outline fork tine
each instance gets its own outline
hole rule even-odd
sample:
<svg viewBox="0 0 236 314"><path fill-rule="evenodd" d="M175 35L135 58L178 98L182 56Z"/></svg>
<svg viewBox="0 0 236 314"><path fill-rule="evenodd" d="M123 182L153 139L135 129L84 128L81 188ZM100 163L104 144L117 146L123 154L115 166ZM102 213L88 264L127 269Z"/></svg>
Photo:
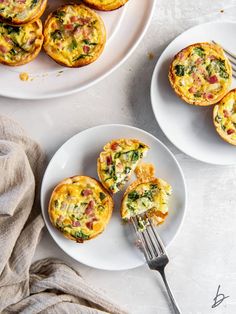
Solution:
<svg viewBox="0 0 236 314"><path fill-rule="evenodd" d="M148 221L151 229L158 245L160 250L161 254L166 254L164 246L158 234L153 226L153 225L150 219L148 217Z"/></svg>
<svg viewBox="0 0 236 314"><path fill-rule="evenodd" d="M219 44L213 40L212 41L213 43L222 47L222 48L234 61L235 63L236 61L236 55L231 52L228 50L224 48Z"/></svg>
<svg viewBox="0 0 236 314"><path fill-rule="evenodd" d="M232 74L235 79L236 77L236 55L231 52L228 50L224 48L216 42L213 39L212 41L213 43L218 45L222 47L222 48L229 60L231 64L232 70Z"/></svg>
<svg viewBox="0 0 236 314"><path fill-rule="evenodd" d="M141 242L144 254L146 261L150 260L152 255L148 247L146 246L143 238L138 230L136 223L137 223L137 219L135 216L135 220L132 216L131 219L131 221L134 228L136 232L136 234L138 238Z"/></svg>

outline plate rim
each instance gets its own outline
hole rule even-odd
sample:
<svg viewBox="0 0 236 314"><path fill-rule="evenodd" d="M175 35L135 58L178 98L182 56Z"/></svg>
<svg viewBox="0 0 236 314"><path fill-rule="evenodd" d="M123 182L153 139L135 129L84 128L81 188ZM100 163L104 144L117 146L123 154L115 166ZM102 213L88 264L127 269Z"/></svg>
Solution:
<svg viewBox="0 0 236 314"><path fill-rule="evenodd" d="M150 133L142 129L126 124L113 123L111 124L103 124L94 126L83 130L79 132L72 136L61 145L56 151L48 163L45 172L44 172L40 190L40 200L41 212L48 232L54 242L63 252L65 254L77 262L92 268L97 269L108 271L120 271L124 270L133 269L143 266L146 263L144 259L140 264L136 266L127 267L120 267L119 269L113 268L108 269L95 266L89 263L85 263L78 260L66 252L63 248L56 240L48 225L47 219L46 218L46 214L47 210L44 205L45 202L44 197L45 197L43 191L46 180L47 173L51 164L54 160L57 154L63 147L65 145L79 135L84 134L92 130L100 129L110 127L127 127L133 130L136 130L150 137L156 141L168 152L173 159L177 167L183 183L183 199L182 216L180 222L176 231L172 238L166 246L166 248L170 246L173 242L179 233L182 227L184 222L187 209L188 199L187 184L185 178L184 173L178 161L175 156L166 145L161 142L160 140Z"/></svg>
<svg viewBox="0 0 236 314"><path fill-rule="evenodd" d="M201 23L189 28L174 38L166 47L161 54L156 63L152 76L150 90L150 95L152 108L155 118L155 119L159 126L162 131L168 140L177 148L182 152L188 156L194 159L207 164L219 166L232 166L236 164L236 161L231 163L232 162L226 163L222 163L206 160L203 158L199 158L188 152L184 149L179 147L175 140L171 138L165 133L164 129L163 124L159 122L157 109L155 107L154 102L154 92L153 92L155 84L155 78L157 77L158 69L162 61L162 58L164 54L169 48L169 47L177 41L182 35L195 29L201 26L215 24L234 24L236 27L236 21L229 21L224 20L220 21L212 21L204 23Z"/></svg>
<svg viewBox="0 0 236 314"><path fill-rule="evenodd" d="M36 96L27 96L26 94L21 96L12 95L8 93L2 93L0 90L0 96L3 97L12 99L27 100L34 100L55 99L61 97L72 95L83 91L98 83L107 77L115 71L131 56L138 46L142 40L149 26L153 16L157 0L149 0L152 1L151 6L152 6L146 21L145 25L142 27L141 32L138 36L137 40L135 40L127 54L126 54L120 59L118 63L116 63L113 67L108 70L102 75L81 87L76 88L66 92L62 92L52 93L49 95L43 95L43 94Z"/></svg>

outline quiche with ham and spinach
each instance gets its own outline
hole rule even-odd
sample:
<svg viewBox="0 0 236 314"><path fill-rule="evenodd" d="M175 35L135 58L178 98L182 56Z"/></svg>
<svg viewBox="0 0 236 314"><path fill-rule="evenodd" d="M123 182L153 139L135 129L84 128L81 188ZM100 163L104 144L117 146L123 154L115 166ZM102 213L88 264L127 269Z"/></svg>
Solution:
<svg viewBox="0 0 236 314"><path fill-rule="evenodd" d="M40 20L35 21L21 26L15 26L0 22L0 63L12 66L17 66L25 64L33 60L39 53L41 49L43 42L42 28L42 24Z"/></svg>
<svg viewBox="0 0 236 314"><path fill-rule="evenodd" d="M177 95L181 97L185 101L190 104L201 106L206 106L214 104L221 100L221 99L227 92L230 86L232 78L232 71L231 66L221 47L218 45L211 43L196 43L185 48L178 53L174 58L171 64L168 75L170 83Z"/></svg>
<svg viewBox="0 0 236 314"><path fill-rule="evenodd" d="M155 178L154 174L155 170L153 164L142 164L136 168L136 174L138 179L131 184L127 189L123 197L121 208L121 217L125 220L129 220L133 217L137 217L138 221L139 229L142 230L145 226L147 217L151 219L154 224L157 225L164 222L168 214L168 201L170 196L172 192L171 186L163 180L159 178Z"/></svg>
<svg viewBox="0 0 236 314"><path fill-rule="evenodd" d="M95 9L105 11L109 11L117 9L124 5L125 5L126 2L128 2L128 0L84 0L82 1L91 7Z"/></svg>
<svg viewBox="0 0 236 314"><path fill-rule="evenodd" d="M100 155L97 162L97 170L100 180L105 188L113 194L119 192L129 180L133 172L138 164L146 154L149 148L146 144L143 143L136 139L129 139L121 138L123 139L113 140L104 146L104 151Z"/></svg>
<svg viewBox="0 0 236 314"><path fill-rule="evenodd" d="M60 64L69 67L79 67L84 66L93 62L100 56L104 48L106 40L106 33L104 24L102 20L95 12L84 5L70 4L72 5L64 5L49 15L45 23L44 32L44 49L49 56L55 61Z"/></svg>
<svg viewBox="0 0 236 314"><path fill-rule="evenodd" d="M14 25L21 25L30 22L41 17L41 16L44 12L47 4L47 0L0 0L0 19L5 22L10 23Z"/></svg>
<svg viewBox="0 0 236 314"><path fill-rule="evenodd" d="M213 114L213 118L214 124L218 133L224 140L233 145L236 145L236 89L234 89L224 96L224 97L214 108Z"/></svg>
<svg viewBox="0 0 236 314"><path fill-rule="evenodd" d="M83 242L91 239L103 232L110 219L113 209L113 201L110 195L102 186L98 181L86 176L76 176L64 180L55 187L50 199L48 212L51 222L57 229L61 231L66 238L79 242Z"/></svg>

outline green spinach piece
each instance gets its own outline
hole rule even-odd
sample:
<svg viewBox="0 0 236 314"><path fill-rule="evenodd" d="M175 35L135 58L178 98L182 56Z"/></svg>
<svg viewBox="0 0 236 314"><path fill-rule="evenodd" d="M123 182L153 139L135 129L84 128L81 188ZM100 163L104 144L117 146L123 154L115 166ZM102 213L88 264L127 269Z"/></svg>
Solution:
<svg viewBox="0 0 236 314"><path fill-rule="evenodd" d="M138 191L133 190L135 191L133 191L128 194L128 199L132 201L137 201L135 200L139 199L140 195L136 192Z"/></svg>
<svg viewBox="0 0 236 314"><path fill-rule="evenodd" d="M195 52L199 57L203 58L205 56L205 52L203 48L199 47L196 47L192 50L194 50L194 54Z"/></svg>
<svg viewBox="0 0 236 314"><path fill-rule="evenodd" d="M62 39L63 35L62 37L62 32L59 30L55 30L55 31L51 33L51 37L53 40L53 41Z"/></svg>
<svg viewBox="0 0 236 314"><path fill-rule="evenodd" d="M186 66L182 65L179 64L175 66L175 73L176 75L182 77L180 76L184 76L185 72L185 67Z"/></svg>

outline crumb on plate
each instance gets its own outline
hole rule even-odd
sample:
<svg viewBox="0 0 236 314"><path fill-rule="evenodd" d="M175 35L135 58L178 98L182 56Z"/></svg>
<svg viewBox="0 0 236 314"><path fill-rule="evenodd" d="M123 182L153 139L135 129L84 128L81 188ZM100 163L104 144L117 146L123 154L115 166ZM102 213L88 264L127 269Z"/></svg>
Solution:
<svg viewBox="0 0 236 314"><path fill-rule="evenodd" d="M28 81L29 79L29 74L26 72L21 72L19 75L20 80L23 81Z"/></svg>

